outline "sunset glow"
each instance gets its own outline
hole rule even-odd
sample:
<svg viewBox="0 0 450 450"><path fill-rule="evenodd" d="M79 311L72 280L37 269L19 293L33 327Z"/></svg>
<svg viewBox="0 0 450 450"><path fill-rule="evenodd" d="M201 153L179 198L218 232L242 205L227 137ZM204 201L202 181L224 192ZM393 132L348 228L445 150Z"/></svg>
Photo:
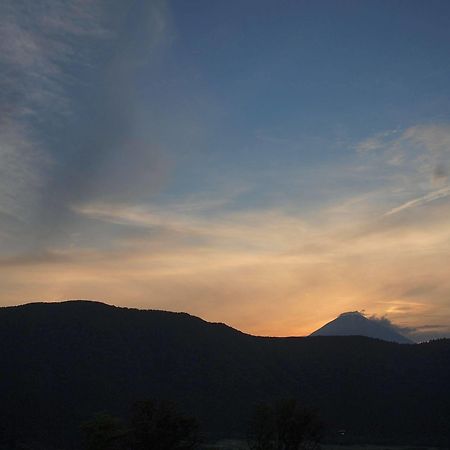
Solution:
<svg viewBox="0 0 450 450"><path fill-rule="evenodd" d="M93 299L120 306L183 311L257 335L306 335L345 311L364 311L369 315L386 316L395 324L411 328L417 339L450 335L450 29L442 18L450 13L450 5L444 2L374 2L209 2L124 2L87 1L53 3L52 8L20 8L16 2L5 2L0 14L8 19L0 29L0 64L8 69L0 75L0 305L71 299Z"/></svg>

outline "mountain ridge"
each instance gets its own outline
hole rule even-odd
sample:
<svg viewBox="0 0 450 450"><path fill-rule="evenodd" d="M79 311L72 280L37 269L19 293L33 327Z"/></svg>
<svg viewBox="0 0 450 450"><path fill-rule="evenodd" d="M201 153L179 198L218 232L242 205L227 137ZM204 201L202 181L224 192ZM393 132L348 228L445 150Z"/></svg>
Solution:
<svg viewBox="0 0 450 450"><path fill-rule="evenodd" d="M97 300L75 299L66 300L49 302L42 301L30 302L16 305L4 306L0 306L0 311L2 310L15 309L16 308L25 310L30 308L32 309L41 306L65 305L69 306L76 305L84 306L89 308L94 307L115 310L140 312L145 313L151 313L172 315L182 317L191 318L202 322L206 324L222 326L245 335L259 337L245 332L231 326L223 322L216 322L208 321L198 316L182 311L174 311L159 309L143 309L135 307L118 306Z"/></svg>
<svg viewBox="0 0 450 450"><path fill-rule="evenodd" d="M401 334L392 328L387 327L376 321L368 318L358 311L350 311L342 313L336 318L329 322L310 334L310 336L350 336L355 335L366 336L372 338L380 339L391 342L395 342L403 344L414 344L415 342Z"/></svg>
<svg viewBox="0 0 450 450"><path fill-rule="evenodd" d="M184 313L122 308L104 304L72 301L60 303L46 303L0 308L0 360L3 364L0 380L0 422L8 434L19 424L38 441L52 444L58 448L67 448L67 442L79 443L79 425L101 410L123 418L134 401L149 398L174 399L184 411L199 418L203 429L210 434L229 436L245 435L245 427L256 403L283 398L296 398L305 406L317 409L326 422L330 440L338 429L348 429L348 439L365 441L430 442L445 435L450 417L450 388L447 381L450 377L450 339L411 346L357 336L273 337L250 336L223 324L214 324ZM402 422L395 419L402 410Z"/></svg>

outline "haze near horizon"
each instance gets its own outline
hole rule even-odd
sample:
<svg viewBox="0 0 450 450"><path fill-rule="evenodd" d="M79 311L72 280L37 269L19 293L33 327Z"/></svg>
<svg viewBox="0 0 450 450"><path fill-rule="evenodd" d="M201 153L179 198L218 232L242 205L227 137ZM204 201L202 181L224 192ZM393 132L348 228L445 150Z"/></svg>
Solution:
<svg viewBox="0 0 450 450"><path fill-rule="evenodd" d="M154 1L50 0L17 2L6 0L0 6L0 305L11 305L40 300L93 299L123 306L184 311L258 335L306 335L344 311L364 310L406 328L417 339L450 335L450 27L450 4L445 1L314 2L310 1Z"/></svg>

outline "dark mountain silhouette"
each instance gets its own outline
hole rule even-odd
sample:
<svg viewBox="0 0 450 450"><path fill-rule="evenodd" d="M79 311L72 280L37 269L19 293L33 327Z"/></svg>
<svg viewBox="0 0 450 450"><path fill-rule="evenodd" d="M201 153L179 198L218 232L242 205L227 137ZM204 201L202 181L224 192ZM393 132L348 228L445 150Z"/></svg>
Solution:
<svg viewBox="0 0 450 450"><path fill-rule="evenodd" d="M20 438L47 443L44 448L76 448L79 443L79 425L101 411L125 418L133 401L150 398L175 400L183 412L198 417L203 430L212 435L235 436L244 434L255 404L285 398L295 398L305 406L315 408L326 422L328 437L335 440L339 429L347 429L345 438L353 442L441 443L447 436L450 420L450 342L445 339L417 345L404 345L358 336L338 337L274 338L250 336L222 324L209 323L188 314L120 308L94 302L73 301L64 303L34 304L0 309L0 448L14 448L10 443Z"/></svg>
<svg viewBox="0 0 450 450"><path fill-rule="evenodd" d="M403 344L413 344L414 342L399 333L395 330L387 327L378 321L376 321L366 318L364 315L357 311L353 311L340 314L338 317L312 333L311 336L353 336L357 335L380 339L391 342L395 342Z"/></svg>

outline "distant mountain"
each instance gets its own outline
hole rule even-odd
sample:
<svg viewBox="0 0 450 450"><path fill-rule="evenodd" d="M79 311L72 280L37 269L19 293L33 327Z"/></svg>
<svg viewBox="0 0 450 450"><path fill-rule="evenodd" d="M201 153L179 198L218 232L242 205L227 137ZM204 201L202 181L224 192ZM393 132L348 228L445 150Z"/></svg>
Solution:
<svg viewBox="0 0 450 450"><path fill-rule="evenodd" d="M81 448L80 424L102 410L125 418L133 401L150 398L173 399L183 412L198 417L207 436L243 436L254 407L258 402L286 398L296 398L306 406L316 408L326 423L328 440L345 439L350 442L411 443L441 443L450 438L450 339L414 345L403 345L357 336L289 338L270 338L247 335L222 324L209 323L188 314L120 308L94 302L72 301L73 302L31 304L15 307L0 308L0 449L26 448L61 449ZM43 442L43 446L19 446L18 441ZM340 429L348 430L344 438L336 432Z"/></svg>
<svg viewBox="0 0 450 450"><path fill-rule="evenodd" d="M376 321L366 318L362 313L355 311L343 313L333 320L317 330L313 332L310 336L364 336L383 340L391 342L395 342L403 344L413 344L414 342L399 333L393 329L387 327Z"/></svg>

